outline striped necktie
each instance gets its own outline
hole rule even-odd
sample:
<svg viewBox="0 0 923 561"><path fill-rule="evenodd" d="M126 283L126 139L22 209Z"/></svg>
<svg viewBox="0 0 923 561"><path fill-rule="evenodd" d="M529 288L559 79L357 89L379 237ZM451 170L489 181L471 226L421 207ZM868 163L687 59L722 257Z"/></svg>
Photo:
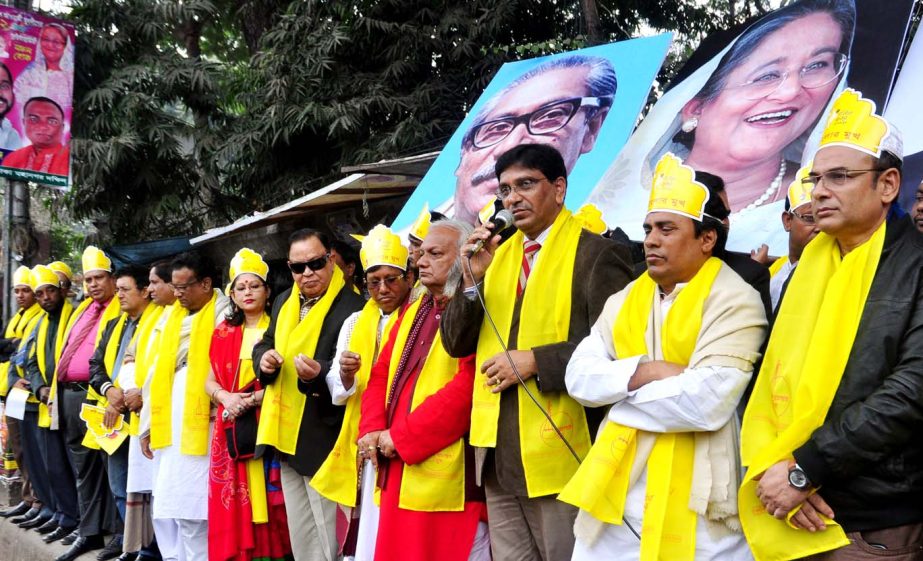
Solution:
<svg viewBox="0 0 923 561"><path fill-rule="evenodd" d="M528 239L524 241L522 266L519 281L517 288L517 296L521 296L525 288L526 283L531 271L534 261L535 255L542 245L537 242Z"/></svg>

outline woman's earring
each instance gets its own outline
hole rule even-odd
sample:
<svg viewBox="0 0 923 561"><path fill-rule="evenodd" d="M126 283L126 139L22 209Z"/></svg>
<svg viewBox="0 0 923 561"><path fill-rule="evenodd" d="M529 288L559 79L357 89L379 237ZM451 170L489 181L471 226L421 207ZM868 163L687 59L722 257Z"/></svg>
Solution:
<svg viewBox="0 0 923 561"><path fill-rule="evenodd" d="M691 118L686 120L682 123L681 127L682 131L686 133L690 133L696 128L698 124L698 120L695 116Z"/></svg>

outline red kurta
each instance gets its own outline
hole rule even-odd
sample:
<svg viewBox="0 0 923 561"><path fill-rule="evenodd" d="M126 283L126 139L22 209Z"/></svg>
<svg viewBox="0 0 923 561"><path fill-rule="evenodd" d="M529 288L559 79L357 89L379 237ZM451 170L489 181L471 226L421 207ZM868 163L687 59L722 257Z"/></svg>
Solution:
<svg viewBox="0 0 923 561"><path fill-rule="evenodd" d="M60 145L44 149L38 149L31 145L19 149L9 154L3 160L3 166L52 174L67 176L69 163L69 146Z"/></svg>
<svg viewBox="0 0 923 561"><path fill-rule="evenodd" d="M419 463L465 436L470 426L471 405L475 363L474 355L460 359L458 372L452 380L410 412L416 382L437 331L442 310L434 307L425 312L425 304L418 314L423 323L416 339L406 342L410 352L404 372L396 372L395 382L405 375L389 407L391 420L386 405L389 366L397 332L402 321L414 321L415 318L402 317L396 322L371 372L368 385L362 397L362 410L359 435L389 428L398 456L383 460L380 467L381 509L375 561L466 561L469 557L479 521L486 520L486 505L473 489L473 466L466 464L466 500L464 512L421 512L402 509L398 507L403 465Z"/></svg>
<svg viewBox="0 0 923 561"><path fill-rule="evenodd" d="M264 457L264 463L269 519L268 523L254 524L248 484L247 463L232 460L228 453L223 417L223 407L219 405L211 447L211 461L209 477L209 561L223 561L278 560L291 558L291 547L280 480L280 467L277 458ZM234 385L243 337L243 328L222 322L214 332L210 349L211 366L219 383L227 391L238 392ZM257 391L261 388L257 379L253 388L247 391Z"/></svg>

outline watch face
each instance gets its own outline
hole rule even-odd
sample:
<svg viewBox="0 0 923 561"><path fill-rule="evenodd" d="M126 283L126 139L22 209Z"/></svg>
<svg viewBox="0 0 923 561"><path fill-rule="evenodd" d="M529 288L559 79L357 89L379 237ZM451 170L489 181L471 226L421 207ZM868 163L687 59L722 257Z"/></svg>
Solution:
<svg viewBox="0 0 923 561"><path fill-rule="evenodd" d="M808 486L808 481L806 476L802 470L796 469L792 469L789 473L789 481L792 486L799 489L803 489Z"/></svg>

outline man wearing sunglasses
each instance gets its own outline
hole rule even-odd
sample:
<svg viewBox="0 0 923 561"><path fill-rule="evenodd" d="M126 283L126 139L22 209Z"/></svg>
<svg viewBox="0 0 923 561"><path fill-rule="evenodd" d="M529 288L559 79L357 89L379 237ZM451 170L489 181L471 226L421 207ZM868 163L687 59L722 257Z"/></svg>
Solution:
<svg viewBox="0 0 923 561"><path fill-rule="evenodd" d="M288 265L294 279L292 288L278 296L273 305L270 324L263 338L253 349L253 363L258 364L260 381L266 389L256 444L275 446L283 455L281 478L288 516L291 544L296 561L334 561L337 552L335 503L319 494L309 483L334 446L343 421L344 409L334 405L325 378L333 362L339 331L350 315L364 307L363 299L346 286L343 273L330 257L331 244L327 235L317 230L304 229L294 232L289 239Z"/></svg>
<svg viewBox="0 0 923 561"><path fill-rule="evenodd" d="M807 245L782 297L758 378L743 418L741 441L742 460L748 470L739 493L741 523L756 558L794 559L807 557L813 561L846 561L881 556L919 558L923 541L923 460L918 439L923 426L923 253L923 237L895 206L901 183L902 145L899 133L875 112L875 104L848 88L835 101L811 167L803 182L812 186L812 213L820 233Z"/></svg>
<svg viewBox="0 0 923 561"><path fill-rule="evenodd" d="M490 99L475 117L463 140L460 161L455 173L457 180L453 208L437 209L457 219L475 224L478 211L495 196L498 186L494 168L498 157L513 147L525 143L548 144L560 151L569 174L581 155L591 151L616 94L617 82L615 71L610 62L603 58L575 55L555 59L523 74Z"/></svg>

